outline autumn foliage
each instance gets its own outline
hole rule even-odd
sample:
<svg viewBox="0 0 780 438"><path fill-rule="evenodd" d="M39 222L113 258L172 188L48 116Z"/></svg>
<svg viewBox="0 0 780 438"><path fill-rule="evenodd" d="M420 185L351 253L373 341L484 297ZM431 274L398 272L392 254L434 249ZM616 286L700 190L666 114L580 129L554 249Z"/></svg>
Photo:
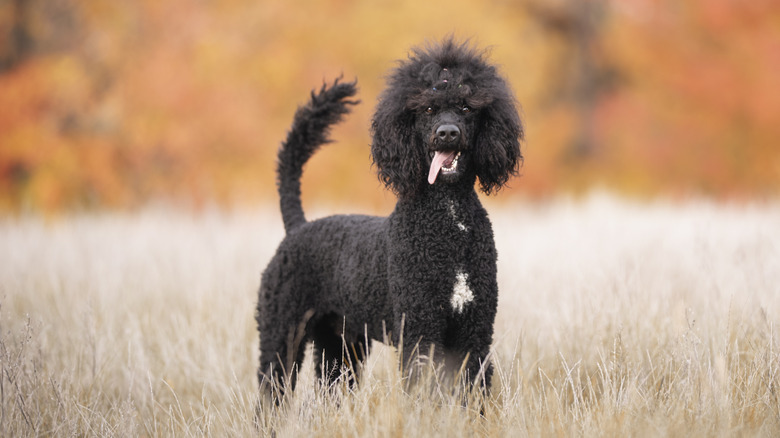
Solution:
<svg viewBox="0 0 780 438"><path fill-rule="evenodd" d="M777 76L780 69L780 3L768 0L751 1L593 0L450 2L364 2L341 0L291 2L156 0L98 2L67 0L0 0L0 211L125 208L164 198L188 204L253 202L275 200L274 166L276 150L296 108L314 87L341 75L359 80L361 105L332 135L339 142L324 149L309 164L304 175L304 199L368 204L377 208L392 204L392 195L384 194L370 167L368 125L386 71L414 45L452 33L491 48L491 56L512 85L523 110L527 131L523 177L513 182L508 194L541 197L560 192L579 193L599 185L637 196L698 194L719 197L774 196L780 191L780 101Z"/></svg>

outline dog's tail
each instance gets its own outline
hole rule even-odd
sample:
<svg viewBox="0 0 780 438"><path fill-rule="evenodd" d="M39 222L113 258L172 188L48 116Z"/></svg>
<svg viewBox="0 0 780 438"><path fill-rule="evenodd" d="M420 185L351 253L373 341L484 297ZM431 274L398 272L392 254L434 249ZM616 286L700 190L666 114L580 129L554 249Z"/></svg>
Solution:
<svg viewBox="0 0 780 438"><path fill-rule="evenodd" d="M330 126L340 121L350 110L348 105L353 105L360 102L346 99L356 94L356 82L340 83L338 78L331 86L324 84L318 92L312 91L309 103L298 108L295 114L292 126L278 153L277 172L277 183L280 196L280 205L285 229L287 233L306 222L301 202L300 181L303 166L320 146L331 141L328 137Z"/></svg>

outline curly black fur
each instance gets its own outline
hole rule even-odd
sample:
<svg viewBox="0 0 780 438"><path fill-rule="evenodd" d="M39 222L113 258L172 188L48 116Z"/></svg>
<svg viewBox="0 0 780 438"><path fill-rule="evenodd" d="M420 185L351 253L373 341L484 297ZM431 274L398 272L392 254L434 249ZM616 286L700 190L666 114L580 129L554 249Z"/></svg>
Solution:
<svg viewBox="0 0 780 438"><path fill-rule="evenodd" d="M464 360L467 376L489 387L493 368L487 363L497 305L496 254L491 225L474 188L477 178L484 193L497 192L517 171L522 158L520 151L523 130L513 97L506 83L476 48L448 39L432 47L417 49L388 77L388 87L380 97L372 125L371 153L381 181L398 195L397 205L389 217L342 215L306 222L300 200L300 178L303 165L327 138L329 126L339 121L355 101L347 100L356 93L356 84L336 82L311 95L310 103L298 109L288 136L279 151L278 184L286 236L263 274L256 317L261 337L259 377L261 386L288 373L291 387L295 385L294 371L303 358L305 342L314 341L315 361L330 378L338 374L346 359L355 365L367 350L366 339L383 340L387 334L403 347L405 363L416 347L425 354L433 344L437 357L458 365Z"/></svg>

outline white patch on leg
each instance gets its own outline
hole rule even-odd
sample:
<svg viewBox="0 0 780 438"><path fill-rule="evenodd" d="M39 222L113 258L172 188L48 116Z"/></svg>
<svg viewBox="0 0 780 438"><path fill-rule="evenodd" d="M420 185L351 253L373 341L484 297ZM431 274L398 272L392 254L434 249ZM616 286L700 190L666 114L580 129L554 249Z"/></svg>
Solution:
<svg viewBox="0 0 780 438"><path fill-rule="evenodd" d="M465 305L473 301L474 295L467 283L468 278L468 274L460 271L456 275L456 280L453 289L453 294L451 298L451 304L454 310L459 313L462 313Z"/></svg>

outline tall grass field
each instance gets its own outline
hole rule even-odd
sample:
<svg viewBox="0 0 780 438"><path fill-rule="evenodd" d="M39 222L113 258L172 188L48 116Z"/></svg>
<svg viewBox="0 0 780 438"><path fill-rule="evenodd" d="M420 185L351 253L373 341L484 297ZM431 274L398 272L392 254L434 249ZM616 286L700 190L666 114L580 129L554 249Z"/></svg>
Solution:
<svg viewBox="0 0 780 438"><path fill-rule="evenodd" d="M83 213L58 218L22 217L0 220L0 437L47 436L209 436L344 437L703 436L780 436L780 204L769 202L726 205L702 201L637 203L605 195L594 195L578 201L558 200L542 203L488 204L498 245L500 298L492 354L494 381L490 395L472 393L431 363L413 385L394 348L376 345L355 388L342 381L330 386L316 380L310 359L302 367L296 392L280 406L259 403L256 376L258 341L253 314L261 272L284 234L278 209L192 212L157 206L134 213Z"/></svg>

